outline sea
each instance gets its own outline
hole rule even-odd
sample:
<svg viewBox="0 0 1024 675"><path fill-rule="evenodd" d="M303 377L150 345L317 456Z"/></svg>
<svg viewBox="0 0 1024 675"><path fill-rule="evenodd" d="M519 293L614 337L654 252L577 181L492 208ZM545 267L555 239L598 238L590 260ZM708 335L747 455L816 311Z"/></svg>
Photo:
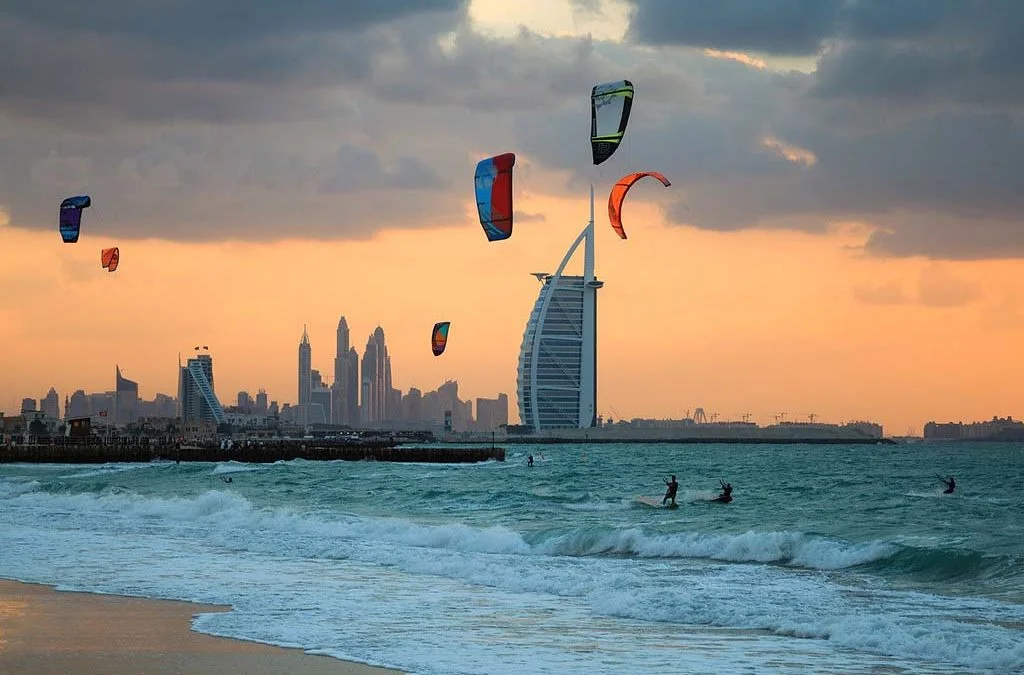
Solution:
<svg viewBox="0 0 1024 675"><path fill-rule="evenodd" d="M423 675L726 673L915 673L1024 673L1024 444L920 443L878 446L601 444L509 446L505 461L470 464L410 464L377 462L181 463L82 465L0 465L0 578L55 585L59 589L231 605L233 611L197 615L195 631L285 646ZM637 501L640 496L661 498L670 474L679 478L678 510L655 508ZM734 485L732 504L712 503L722 479ZM947 496L937 475L955 474L958 489Z"/></svg>

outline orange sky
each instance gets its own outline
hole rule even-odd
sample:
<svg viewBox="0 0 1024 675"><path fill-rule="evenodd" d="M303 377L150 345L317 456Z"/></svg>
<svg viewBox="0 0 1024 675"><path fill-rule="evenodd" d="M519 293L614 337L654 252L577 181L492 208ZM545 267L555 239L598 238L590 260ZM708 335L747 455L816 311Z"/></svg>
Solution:
<svg viewBox="0 0 1024 675"><path fill-rule="evenodd" d="M76 245L62 245L57 234L0 229L0 282L5 290L0 311L2 406L10 415L24 396L40 397L53 385L63 395L79 388L97 392L112 388L115 362L139 384L142 397L176 392L175 361L197 344L208 344L214 356L217 391L226 402L240 389L266 388L272 400L295 401L297 345L304 323L308 324L315 368L330 376L338 315L346 315L358 351L378 322L386 331L397 388L433 389L447 378L458 379L462 398L509 393L514 399L516 358L525 321L539 288L529 271L552 271L586 218L586 203L523 195L520 206L548 220L518 224L512 240L490 244L471 220L440 231L390 231L366 242L174 244L160 241L121 241L121 266L113 275L99 268L99 248L113 242L85 239ZM943 262L866 259L856 249L867 229L856 226L837 227L828 235L754 231L727 234L665 226L657 205L637 202L625 214L629 241L618 240L598 211L598 276L607 282L599 297L599 410L608 417L680 417L697 406L730 419L748 413L764 424L784 410L790 420L814 413L827 422L866 418L884 423L889 434L901 434L930 420L969 420L1016 413L1014 383L1024 376L1024 368L1014 356L1024 335L1024 286L1016 262ZM453 321L448 351L439 359L430 355L429 329L436 320Z"/></svg>
<svg viewBox="0 0 1024 675"><path fill-rule="evenodd" d="M25 127L3 129L0 140L26 153L26 164L5 175L32 174L30 184L55 198L88 183L90 158L72 156L84 136L109 134L113 155L146 174L140 182L155 194L180 183L198 164L211 169L195 200L219 204L296 183L289 203L321 215L315 190L305 192L303 152L345 153L396 144L426 165L435 146L463 141L467 158L505 149L517 151L516 211L544 215L544 221L520 220L510 240L488 244L476 220L470 177L452 177L452 201L462 201L465 218L436 229L385 229L363 240L186 243L106 237L89 220L103 223L105 200L85 214L82 239L77 245L62 245L55 225L45 232L16 228L8 223L17 184L0 205L0 410L15 414L23 397L41 398L52 385L60 394L113 389L115 364L139 384L142 397L176 393L176 364L196 345L210 345L217 391L224 402L262 387L279 403L296 401L297 342L307 324L314 368L332 375L336 321L344 314L359 354L377 324L385 329L396 387L432 390L449 378L458 380L462 399L507 393L516 419L515 372L522 332L540 285L529 273L553 270L587 219L587 200L553 196L566 181L523 148L483 148L496 104L435 102L407 117L409 83L399 79L381 94L391 108L338 88L334 96L364 104L320 127L311 101L310 131L286 118L236 137L229 121L196 132L214 146L208 158L183 126L164 140L154 120L152 149L131 139L149 134L142 122L68 129L65 149L42 117L15 116ZM1018 346L1024 342L1024 277L1016 260L951 261L867 256L860 250L875 226L870 222L830 223L825 235L758 228L729 232L668 225L661 206L706 187L724 212L750 179L749 200L794 201L791 212L766 210L775 223L799 229L798 220L820 222L803 200L769 181L760 193L755 181L768 166L766 151L801 169L814 166L818 157L787 139L799 129L792 110L763 93L765 121L739 116L717 128L707 120L732 114L747 100L734 93L759 83L748 72L813 72L817 56L787 57L721 49L693 51L739 70L709 70L692 60L669 61L660 55L683 53L640 44L627 59L650 84L651 108L634 108L634 118L677 115L665 102L673 94L701 125L687 137L708 170L680 177L675 187L638 183L624 211L627 242L614 237L604 211L611 175L597 191L597 273L607 283L599 293L599 412L608 418L682 417L698 406L724 420L750 417L766 425L784 411L788 420L877 420L890 436L921 432L924 421L986 420L993 415L1023 417L1014 385L1024 377ZM472 0L468 14L475 35L455 25L468 60L434 63L436 76L476 66L474 48L503 65L495 72L480 66L480 90L492 72L507 76L527 103L593 73L620 72L613 57L628 29L629 3L601 0L602 14L579 10L591 3L518 0L513 14L504 0ZM890 186L869 182L851 188L864 212L893 217L931 196L922 213L930 229L945 214L943 201L910 181L904 200L883 201ZM589 36L613 48L593 54L584 40L533 63L533 42L499 44L486 52L474 35L515 36L523 26L543 36ZM429 330L439 319L453 322L446 354L431 356ZM374 221L374 213L342 213L338 236L361 236L360 221ZM99 249L116 244L121 248L120 268L112 275L99 267ZM227 164L246 147L260 152L237 159L262 169L251 181ZM452 134L442 136L386 126L408 118ZM871 173L871 164L855 163L849 173L828 174L839 183ZM960 155L938 185L961 186ZM307 218L282 206L281 232ZM512 117L501 120L498 144L514 137ZM819 141L834 172L839 145ZM57 168L43 176L32 169L49 156ZM396 200L418 200L423 193L394 191ZM746 133L762 135L757 145L740 147ZM417 201L404 201L412 217L422 220ZM540 77L549 64L558 66L550 83ZM1003 137L995 133L980 139L998 148ZM717 134L725 141L702 146L699 139ZM736 183L722 178L729 167L740 172ZM399 181L408 177L378 169L378 174ZM276 143L297 153L274 155Z"/></svg>

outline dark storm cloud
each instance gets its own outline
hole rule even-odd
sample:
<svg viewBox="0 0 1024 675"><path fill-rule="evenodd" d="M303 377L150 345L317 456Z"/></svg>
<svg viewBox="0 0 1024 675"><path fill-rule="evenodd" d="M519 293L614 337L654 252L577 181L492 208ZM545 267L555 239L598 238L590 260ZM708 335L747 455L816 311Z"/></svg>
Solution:
<svg viewBox="0 0 1024 675"><path fill-rule="evenodd" d="M1024 118L1024 3L1013 0L870 0L757 2L753 0L633 0L630 37L637 42L817 57L817 69L812 74L760 75L773 86L729 94L722 99L721 114L710 121L701 113L684 114L657 150L645 151L645 161L683 174L687 196L667 207L671 220L707 228L780 227L816 230L828 219L859 219L879 226L865 247L871 254L963 259L1024 256L1023 192ZM807 151L814 162L767 162L754 127L759 121L764 132ZM685 153L702 164L665 157L662 149ZM645 123L638 114L633 121L642 129ZM715 81L734 80L722 73Z"/></svg>
<svg viewBox="0 0 1024 675"><path fill-rule="evenodd" d="M787 55L811 55L817 53L823 40L834 32L838 14L844 0L634 0L629 35L641 43L660 45L684 45L725 50L754 50Z"/></svg>
<svg viewBox="0 0 1024 675"><path fill-rule="evenodd" d="M757 2L743 19L743 3L634 0L632 39L740 50L757 48L787 54L821 54L817 73L777 73L683 49L540 36L525 30L508 40L476 34L465 14L464 1L361 4L362 16L344 17L335 4L301 3L278 32L266 30L277 9L241 18L237 35L214 39L231 17L211 14L220 4L198 6L211 22L196 35L173 39L180 15L167 14L167 26L146 28L146 11L132 9L111 27L88 17L77 31L26 3L0 16L0 63L14 65L0 77L0 204L16 227L52 228L56 203L66 194L90 191L96 202L93 226L108 234L189 240L366 237L382 227L423 227L472 221L472 167L482 157L510 150L518 153L516 190L584 196L591 178L606 186L624 171L660 170L674 182L670 189L640 190L630 198L658 200L673 222L720 230L764 227L824 231L830 220L860 220L879 227L866 244L869 254L945 258L1024 257L1020 223L1024 121L1018 105L1021 42L1010 40L1024 4L979 0L977 13L952 0L894 0L890 2ZM636 103L622 150L596 171L589 165L589 90L594 83L625 77L637 85ZM578 11L600 11L599 2L573 0Z"/></svg>
<svg viewBox="0 0 1024 675"><path fill-rule="evenodd" d="M385 167L378 156L369 149L346 145L338 150L336 160L326 172L324 178L319 187L320 193L354 193L369 190L417 190L438 189L446 187L446 181L423 162L413 157L399 157L392 167Z"/></svg>
<svg viewBox="0 0 1024 675"><path fill-rule="evenodd" d="M15 0L0 11L0 59L5 71L0 90L0 109L35 117L49 117L67 122L98 117L126 120L164 120L195 119L214 122L277 119L302 110L300 99L321 88L363 81L371 75L375 57L389 46L374 32L381 26L421 18L428 30L418 34L429 40L441 27L452 28L463 18L467 0L346 1L302 0L287 3L270 0L237 3L226 0L172 0L156 3L110 0L85 3L66 0L49 3ZM416 31L404 36L414 40Z"/></svg>
<svg viewBox="0 0 1024 675"><path fill-rule="evenodd" d="M642 44L674 45L804 56L821 56L814 91L817 95L849 98L872 97L887 100L953 100L980 104L1024 101L1024 41L1019 39L1024 27L1024 3L1016 0L775 0L768 2L759 0L633 0L629 37Z"/></svg>

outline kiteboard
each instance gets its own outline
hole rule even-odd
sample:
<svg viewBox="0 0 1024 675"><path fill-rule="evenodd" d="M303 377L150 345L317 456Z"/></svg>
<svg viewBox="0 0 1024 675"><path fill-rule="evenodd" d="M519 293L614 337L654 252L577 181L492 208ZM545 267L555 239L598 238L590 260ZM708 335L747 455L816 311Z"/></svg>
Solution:
<svg viewBox="0 0 1024 675"><path fill-rule="evenodd" d="M653 497L643 496L637 496L635 500L645 505L655 508L678 508L678 504L663 504L661 499Z"/></svg>

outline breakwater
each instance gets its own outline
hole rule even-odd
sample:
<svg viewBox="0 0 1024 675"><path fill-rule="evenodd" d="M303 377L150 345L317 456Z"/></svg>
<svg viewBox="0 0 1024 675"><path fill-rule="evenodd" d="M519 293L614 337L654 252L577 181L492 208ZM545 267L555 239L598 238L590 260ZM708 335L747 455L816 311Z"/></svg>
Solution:
<svg viewBox="0 0 1024 675"><path fill-rule="evenodd" d="M582 438L566 436L511 436L501 439L504 444L617 444L625 443L636 444L711 444L802 445L883 445L896 444L892 439L884 438L844 437L792 437L740 436L729 437L715 436L685 436L645 437L641 435L636 437L586 437Z"/></svg>
<svg viewBox="0 0 1024 675"><path fill-rule="evenodd" d="M228 448L217 446L167 446L111 444L19 445L0 448L0 463L56 463L79 464L124 463L148 462L157 460L183 462L216 462L269 463L299 459L315 461L363 461L437 463L473 463L493 460L505 461L505 449L496 447L399 447L394 443L382 441L340 445L287 442L238 445Z"/></svg>

